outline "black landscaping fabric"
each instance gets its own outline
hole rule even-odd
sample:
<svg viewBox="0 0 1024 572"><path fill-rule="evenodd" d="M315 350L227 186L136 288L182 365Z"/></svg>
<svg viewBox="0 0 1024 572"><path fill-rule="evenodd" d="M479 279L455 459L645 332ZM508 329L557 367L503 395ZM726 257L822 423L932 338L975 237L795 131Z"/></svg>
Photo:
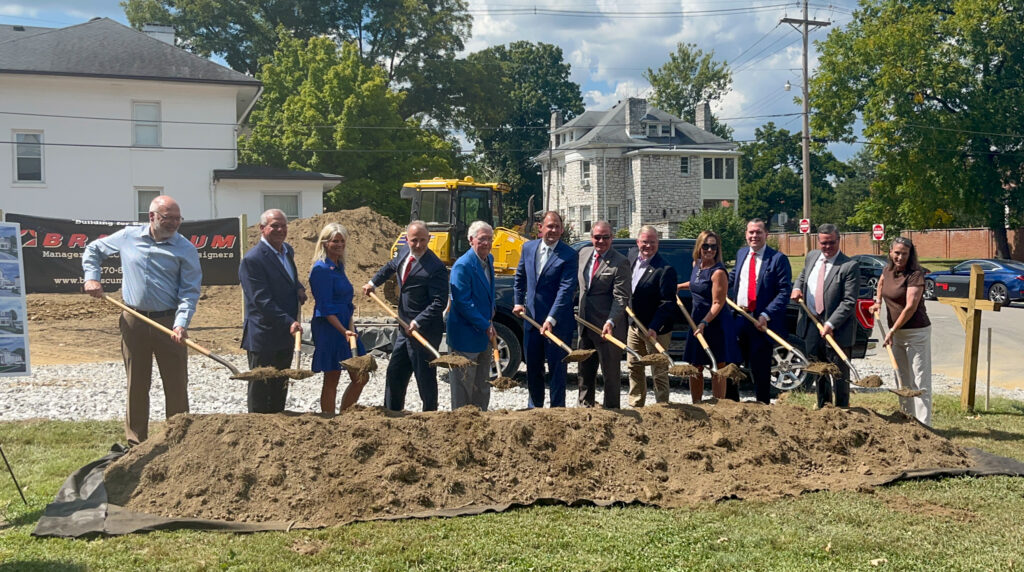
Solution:
<svg viewBox="0 0 1024 572"><path fill-rule="evenodd" d="M103 479L105 468L128 451L115 443L107 455L79 469L69 476L58 492L54 501L47 506L32 535L39 537L64 537L71 538L121 535L159 530L189 529L236 532L285 531L295 528L291 522L271 522L251 523L185 518L172 518L131 511L108 502ZM966 448L972 460L972 467L952 469L939 468L908 471L880 480L873 484L880 486L903 480L955 477L1013 476L1024 477L1024 462L991 454L976 448ZM370 520L393 520L407 518L449 517L480 514L488 512L501 512L526 505L518 502L498 505L478 505L453 509L436 510ZM562 499L546 498L530 503L535 505L560 504L571 506L604 506L634 504L645 504L638 500L600 501L578 500L570 502Z"/></svg>

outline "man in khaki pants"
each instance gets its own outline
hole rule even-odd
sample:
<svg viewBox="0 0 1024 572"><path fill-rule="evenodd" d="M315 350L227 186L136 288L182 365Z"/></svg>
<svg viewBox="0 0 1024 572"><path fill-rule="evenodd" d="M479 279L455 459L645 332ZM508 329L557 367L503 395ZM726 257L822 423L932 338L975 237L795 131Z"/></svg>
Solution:
<svg viewBox="0 0 1024 572"><path fill-rule="evenodd" d="M649 330L643 332L631 322L627 337L627 345L642 356L657 352L651 338L656 337L661 346L667 348L670 341L676 310L675 302L677 274L674 268L658 254L659 234L653 226L643 226L637 238L637 248L630 250L628 257L631 273L632 294L630 306L637 317ZM629 403L633 407L641 407L645 405L647 391L646 370L641 367L633 367L634 357L629 355L630 373ZM655 390L656 403L669 403L668 364L651 366Z"/></svg>

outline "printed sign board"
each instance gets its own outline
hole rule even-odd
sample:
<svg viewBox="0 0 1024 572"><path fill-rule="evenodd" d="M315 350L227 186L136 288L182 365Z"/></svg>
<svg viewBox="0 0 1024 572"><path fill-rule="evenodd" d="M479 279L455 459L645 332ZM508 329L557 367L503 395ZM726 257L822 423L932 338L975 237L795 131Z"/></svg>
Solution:
<svg viewBox="0 0 1024 572"><path fill-rule="evenodd" d="M25 376L31 374L27 326L25 277L20 245L20 226L16 223L0 223L0 376Z"/></svg>

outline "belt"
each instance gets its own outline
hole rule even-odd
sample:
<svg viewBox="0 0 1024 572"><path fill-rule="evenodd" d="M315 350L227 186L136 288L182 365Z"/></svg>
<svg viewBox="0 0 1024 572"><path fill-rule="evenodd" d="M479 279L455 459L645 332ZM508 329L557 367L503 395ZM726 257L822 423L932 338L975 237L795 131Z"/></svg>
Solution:
<svg viewBox="0 0 1024 572"><path fill-rule="evenodd" d="M160 318L174 315L176 313L176 309L172 309L156 311L148 311L136 309L132 309L139 314L140 314L149 318Z"/></svg>

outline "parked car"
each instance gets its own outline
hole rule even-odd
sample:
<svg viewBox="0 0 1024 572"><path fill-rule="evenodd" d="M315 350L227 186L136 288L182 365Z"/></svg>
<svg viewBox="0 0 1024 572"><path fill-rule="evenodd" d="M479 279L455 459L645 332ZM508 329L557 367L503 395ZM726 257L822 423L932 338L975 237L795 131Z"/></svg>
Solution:
<svg viewBox="0 0 1024 572"><path fill-rule="evenodd" d="M858 262L861 276L861 284L862 290L866 290L868 295L874 295L880 278L885 267L888 263L888 257L884 255L858 254L850 257ZM865 297L864 292L862 292L860 297Z"/></svg>
<svg viewBox="0 0 1024 572"><path fill-rule="evenodd" d="M513 288L513 276L498 276L495 280L497 312L494 322L499 338L499 349L503 374L510 376L517 371L522 360L522 320L512 314L514 297ZM772 385L781 390L790 390L802 386L806 380L807 375L799 365L805 358L800 350L803 346L803 340L790 333L789 340L798 350L798 354L792 354L780 346L775 347ZM694 239L662 239L659 244L659 253L676 269L680 282L688 280L692 269L692 253L695 243ZM856 316L858 323L857 336L850 358L863 358L874 326L873 317L868 310L873 302L871 294L864 295L864 289L857 303ZM675 359L680 359L689 333L689 327L681 317L676 323L668 352ZM618 238L613 240L613 248L625 255L636 243L634 238ZM790 303L787 309L789 332L795 331L797 318L801 310L798 304ZM690 309L690 292L685 290L680 292L680 297L686 306ZM591 243L584 241L572 245L577 251Z"/></svg>
<svg viewBox="0 0 1024 572"><path fill-rule="evenodd" d="M938 296L949 297L967 297L969 293L969 279L972 265L979 264L984 272L984 296L994 302L1006 305L1014 301L1024 300L1024 262L1000 259L975 259L965 261L952 267L947 271L938 271L925 274L925 299L934 299Z"/></svg>

